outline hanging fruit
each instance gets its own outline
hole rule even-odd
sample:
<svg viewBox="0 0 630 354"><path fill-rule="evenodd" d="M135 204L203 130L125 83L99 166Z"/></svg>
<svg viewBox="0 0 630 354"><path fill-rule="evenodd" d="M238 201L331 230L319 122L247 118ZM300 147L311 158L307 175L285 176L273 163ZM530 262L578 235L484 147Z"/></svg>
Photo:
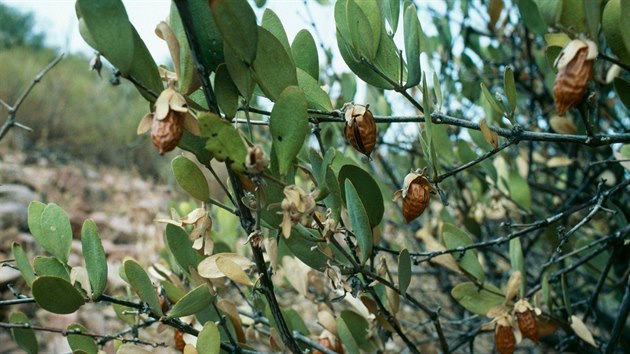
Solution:
<svg viewBox="0 0 630 354"><path fill-rule="evenodd" d="M435 189L431 184L425 174L425 171L418 171L409 173L404 179L403 188L395 192L392 200L396 201L399 199L403 199L402 209L406 222L409 223L422 214L428 205L431 193L436 193Z"/></svg>
<svg viewBox="0 0 630 354"><path fill-rule="evenodd" d="M536 343L538 343L539 339L538 327L536 315L535 311L533 307L528 301L521 299L514 306L514 312L517 319L518 326L523 336L530 339Z"/></svg>
<svg viewBox="0 0 630 354"><path fill-rule="evenodd" d="M349 104L344 107L345 113L345 120L346 122L344 131L346 139L356 150L369 157L376 144L377 131L374 117L369 109L369 105L364 106L356 104L356 105Z"/></svg>
<svg viewBox="0 0 630 354"><path fill-rule="evenodd" d="M590 80L592 75L594 61L598 54L598 50L597 46L593 41L587 40L575 39L568 43L563 49L554 63L558 70L555 81L553 92L557 110L559 115L563 115L570 109L575 106L582 100L587 88L587 84Z"/></svg>

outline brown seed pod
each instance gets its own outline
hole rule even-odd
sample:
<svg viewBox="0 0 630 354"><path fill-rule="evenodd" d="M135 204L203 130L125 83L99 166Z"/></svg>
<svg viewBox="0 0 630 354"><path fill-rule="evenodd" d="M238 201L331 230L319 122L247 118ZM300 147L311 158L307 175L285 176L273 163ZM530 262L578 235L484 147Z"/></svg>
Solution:
<svg viewBox="0 0 630 354"><path fill-rule="evenodd" d="M433 187L423 172L416 171L409 174L405 177L402 190L397 191L394 195L394 201L401 198L403 199L402 209L406 222L409 223L422 214L428 205L430 198L430 194L435 192Z"/></svg>
<svg viewBox="0 0 630 354"><path fill-rule="evenodd" d="M533 342L538 343L539 339L538 328L536 317L534 311L530 309L523 312L516 312L517 321L518 325L523 337L531 339Z"/></svg>
<svg viewBox="0 0 630 354"><path fill-rule="evenodd" d="M346 125L345 126L344 133L348 141L356 150L369 157L376 144L377 130L373 115L369 109L369 105L365 106L361 105L353 105L346 109L345 114Z"/></svg>
<svg viewBox="0 0 630 354"><path fill-rule="evenodd" d="M176 349L180 351L181 352L183 352L186 345L186 344L183 337L184 336L184 332L178 329L175 329L174 334L174 340Z"/></svg>
<svg viewBox="0 0 630 354"><path fill-rule="evenodd" d="M597 56L597 47L595 43L589 40L582 40L576 39L567 44L559 55L555 64L558 69L554 85L554 97L559 115L563 115L570 109L575 106L580 102L586 91L586 86L592 75L594 61Z"/></svg>
<svg viewBox="0 0 630 354"><path fill-rule="evenodd" d="M158 148L158 150L161 155L174 149L180 141L184 131L184 121L180 114L176 112L170 112L164 119L160 120L154 118L151 127L151 136L153 144Z"/></svg>
<svg viewBox="0 0 630 354"><path fill-rule="evenodd" d="M495 342L497 350L500 354L510 354L514 353L516 342L512 327L511 326L497 325L495 329Z"/></svg>

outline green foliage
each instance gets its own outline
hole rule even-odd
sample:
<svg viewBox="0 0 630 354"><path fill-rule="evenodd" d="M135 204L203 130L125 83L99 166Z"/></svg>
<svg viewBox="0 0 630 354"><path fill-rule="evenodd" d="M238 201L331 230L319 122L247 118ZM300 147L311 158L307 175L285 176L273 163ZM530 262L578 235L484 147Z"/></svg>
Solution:
<svg viewBox="0 0 630 354"><path fill-rule="evenodd" d="M32 284L32 290L33 296L38 305L48 311L59 314L67 314L72 313L79 309L86 301L76 288L66 280L53 276L38 276Z"/></svg>
<svg viewBox="0 0 630 354"><path fill-rule="evenodd" d="M103 292L107 284L108 267L104 248L98 233L97 226L93 220L86 220L83 225L81 232L82 251L93 294L89 294L92 299L97 299Z"/></svg>
<svg viewBox="0 0 630 354"><path fill-rule="evenodd" d="M274 106L270 118L269 127L273 140L273 146L277 157L279 173L285 176L304 143L310 131L306 113L307 100L304 91L294 86L290 86L283 90Z"/></svg>
<svg viewBox="0 0 630 354"><path fill-rule="evenodd" d="M201 201L206 201L209 197L209 188L206 179L201 170L193 161L183 156L177 156L172 160L171 164L174 176L180 186L193 197Z"/></svg>
<svg viewBox="0 0 630 354"><path fill-rule="evenodd" d="M35 26L33 14L27 13L25 14L4 4L0 4L0 49L4 50L22 46L32 48L38 50L44 48L44 43L45 35L34 31Z"/></svg>
<svg viewBox="0 0 630 354"><path fill-rule="evenodd" d="M29 354L37 354L39 350L38 342L34 330L26 328L22 329L16 328L11 330L11 335L13 339L20 348ZM10 323L19 324L30 324L30 320L28 318L24 313L20 312L13 312L9 317Z"/></svg>

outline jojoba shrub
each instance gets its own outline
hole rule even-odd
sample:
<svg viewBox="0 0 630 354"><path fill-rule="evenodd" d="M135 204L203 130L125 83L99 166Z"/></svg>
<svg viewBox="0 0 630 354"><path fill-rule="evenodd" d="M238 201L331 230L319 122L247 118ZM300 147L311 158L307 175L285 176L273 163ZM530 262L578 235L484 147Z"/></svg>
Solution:
<svg viewBox="0 0 630 354"><path fill-rule="evenodd" d="M303 15L312 17L314 7L328 11L328 19L310 19L294 37L287 34L288 21L264 6L266 1L226 0L173 0L169 18L157 25L156 32L169 48L173 66L157 66L130 20L121 0L77 0L76 7L82 37L149 102L145 118L139 117L139 133L150 131L157 155L176 148L182 154L171 161L174 179L196 204L173 212L164 229L164 251L153 265L126 258L118 274L128 285L127 293L108 293L108 277L113 276L95 223L87 219L81 232L82 264L69 266L72 235L66 214L57 205L33 202L29 209L29 230L48 256L30 261L20 244L14 244L12 266L19 268L25 281L20 300L54 313L71 313L95 303L111 304L129 329L113 334L98 334L90 326L69 328L68 342L73 351L92 353L115 340L117 353L149 352L151 344L189 353L310 351L320 353L405 352L548 352L615 353L628 348L630 337L626 324L630 307L629 251L630 183L630 33L628 1L512 0L469 1L351 0L303 2ZM15 311L2 326L10 329L19 346L29 352L37 352L37 321ZM152 327L168 328L169 340L139 336ZM335 26L335 38L319 37L321 26ZM222 195L211 194L211 185L221 186Z"/></svg>

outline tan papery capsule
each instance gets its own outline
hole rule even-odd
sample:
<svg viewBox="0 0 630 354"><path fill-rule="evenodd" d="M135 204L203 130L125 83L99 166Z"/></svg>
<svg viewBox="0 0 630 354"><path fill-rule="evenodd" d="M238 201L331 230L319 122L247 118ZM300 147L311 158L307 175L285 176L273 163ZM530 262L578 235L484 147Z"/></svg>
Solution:
<svg viewBox="0 0 630 354"><path fill-rule="evenodd" d="M369 157L375 146L377 134L376 124L373 115L369 109L369 105L365 106L361 105L353 105L346 109L345 116L346 123L344 131L347 140L356 150Z"/></svg>
<svg viewBox="0 0 630 354"><path fill-rule="evenodd" d="M586 91L588 82L591 78L592 74L594 61L597 56L597 47L595 43L589 40L584 40L576 39L567 44L559 55L555 64L558 69L554 85L554 97L558 114L563 115L570 109L578 104L582 99Z"/></svg>
<svg viewBox="0 0 630 354"><path fill-rule="evenodd" d="M184 132L184 119L176 112L172 112L161 120L157 119L153 119L151 127L151 137L153 144L157 147L158 151L161 155L174 149L178 144Z"/></svg>

